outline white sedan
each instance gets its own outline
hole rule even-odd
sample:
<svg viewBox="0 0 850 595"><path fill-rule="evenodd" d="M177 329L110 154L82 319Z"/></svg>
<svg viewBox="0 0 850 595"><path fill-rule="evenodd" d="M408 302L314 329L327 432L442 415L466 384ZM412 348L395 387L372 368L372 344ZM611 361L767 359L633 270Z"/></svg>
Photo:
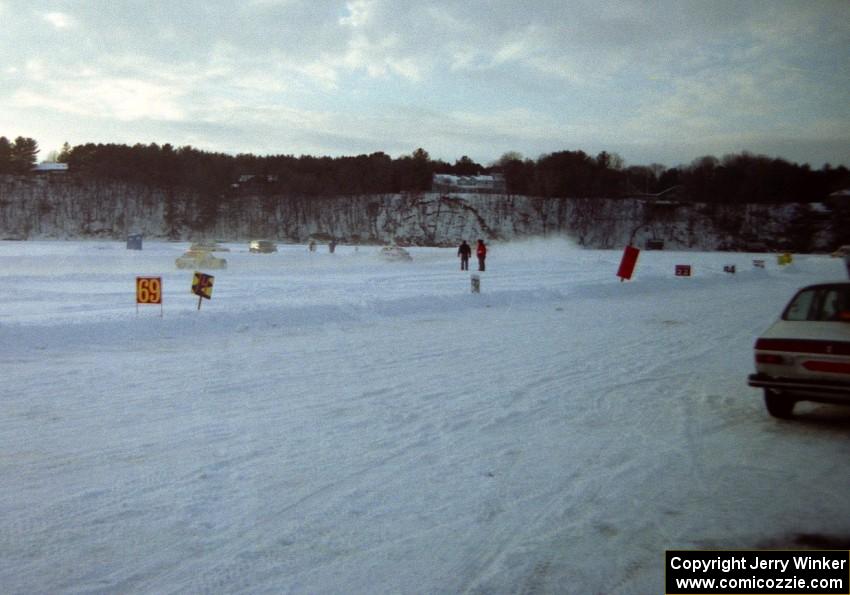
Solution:
<svg viewBox="0 0 850 595"><path fill-rule="evenodd" d="M850 405L850 281L807 286L799 290L786 307L780 318L759 337L755 344L755 373L749 376L748 385L764 389L765 402L768 412L775 417L790 418L797 401L807 401L844 404Z"/></svg>

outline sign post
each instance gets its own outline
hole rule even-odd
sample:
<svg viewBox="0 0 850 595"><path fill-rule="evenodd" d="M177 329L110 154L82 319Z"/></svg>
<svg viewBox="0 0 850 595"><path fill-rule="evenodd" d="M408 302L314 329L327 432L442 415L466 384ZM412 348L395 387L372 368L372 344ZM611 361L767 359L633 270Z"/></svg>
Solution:
<svg viewBox="0 0 850 595"><path fill-rule="evenodd" d="M139 311L139 304L147 304L160 305L160 316L163 317L162 304L162 281L161 277L136 277L136 304L137 316Z"/></svg>
<svg viewBox="0 0 850 595"><path fill-rule="evenodd" d="M201 310L202 299L211 299L214 281L214 276L195 271L191 289L192 293L199 296L199 299L197 309Z"/></svg>
<svg viewBox="0 0 850 595"><path fill-rule="evenodd" d="M675 276L680 277L691 277L691 265L685 265L679 264L681 265L675 265Z"/></svg>

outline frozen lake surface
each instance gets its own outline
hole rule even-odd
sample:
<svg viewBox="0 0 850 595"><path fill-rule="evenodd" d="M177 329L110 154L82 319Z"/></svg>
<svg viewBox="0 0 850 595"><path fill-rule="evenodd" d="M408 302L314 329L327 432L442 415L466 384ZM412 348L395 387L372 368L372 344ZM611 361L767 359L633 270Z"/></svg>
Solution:
<svg viewBox="0 0 850 595"><path fill-rule="evenodd" d="M384 263L375 247L338 246L336 254L283 245L275 254L249 254L246 244L228 244L228 269L215 272L214 296L199 309L189 289L192 273L173 265L189 244L147 242L143 251L129 251L119 242L0 242L0 582L7 593L663 593L664 549L769 547L789 544L801 533L848 539L847 495L850 491L850 410L826 405L800 405L795 421L778 421L766 415L759 392L747 386L754 340L801 284L845 278L842 262L823 256L800 256L783 269L772 255L643 251L632 282L617 281L620 252L581 250L562 240L492 245L478 296L451 249L410 248L412 263ZM165 304L135 309L135 276L162 276ZM674 277L675 264L692 264L692 278ZM753 269L752 258L766 258L766 270Z"/></svg>

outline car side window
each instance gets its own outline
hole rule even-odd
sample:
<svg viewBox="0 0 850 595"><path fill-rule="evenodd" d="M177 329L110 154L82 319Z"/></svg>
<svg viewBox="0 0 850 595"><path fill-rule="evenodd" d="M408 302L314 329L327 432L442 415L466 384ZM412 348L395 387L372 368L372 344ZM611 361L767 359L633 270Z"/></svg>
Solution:
<svg viewBox="0 0 850 595"><path fill-rule="evenodd" d="M837 289L830 289L822 292L820 302L820 306L817 319L823 321L829 321L838 320L838 314L840 310L839 299L839 295Z"/></svg>
<svg viewBox="0 0 850 595"><path fill-rule="evenodd" d="M792 299L782 316L783 320L794 321L838 321L841 317L841 313L850 309L850 290L840 286L823 286L804 290Z"/></svg>
<svg viewBox="0 0 850 595"><path fill-rule="evenodd" d="M783 320L794 321L803 321L811 319L815 295L815 289L802 291L790 302L783 316Z"/></svg>

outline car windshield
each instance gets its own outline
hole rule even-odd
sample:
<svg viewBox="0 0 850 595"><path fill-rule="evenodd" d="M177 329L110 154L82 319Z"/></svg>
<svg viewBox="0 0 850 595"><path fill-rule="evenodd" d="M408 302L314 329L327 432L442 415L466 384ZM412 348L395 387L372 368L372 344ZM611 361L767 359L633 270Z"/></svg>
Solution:
<svg viewBox="0 0 850 595"><path fill-rule="evenodd" d="M820 286L808 288L801 291L790 302L783 315L783 320L794 321L840 321L840 313L850 309L850 285L836 285L834 286Z"/></svg>

